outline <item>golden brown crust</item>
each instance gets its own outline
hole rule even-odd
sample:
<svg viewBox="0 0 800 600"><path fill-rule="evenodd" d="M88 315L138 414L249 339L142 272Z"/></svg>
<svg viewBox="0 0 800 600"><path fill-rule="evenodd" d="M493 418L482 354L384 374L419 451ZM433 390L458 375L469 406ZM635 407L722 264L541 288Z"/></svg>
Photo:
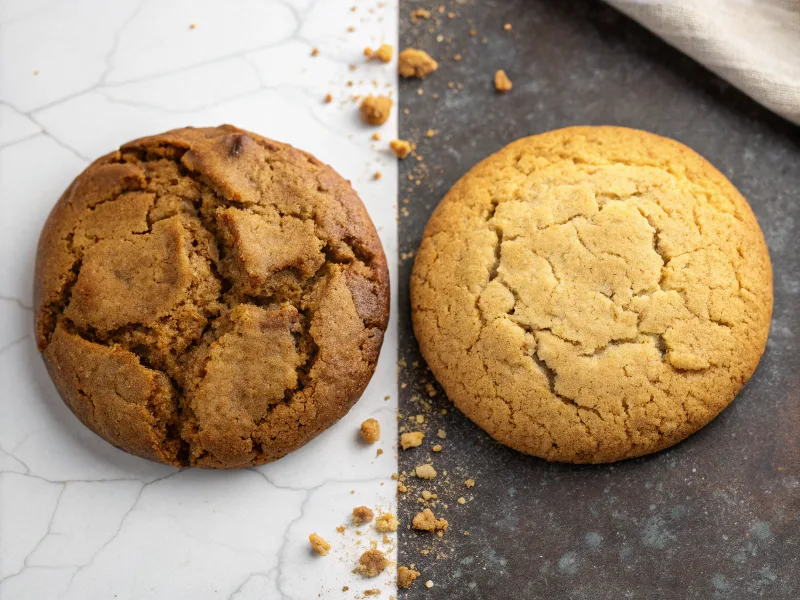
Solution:
<svg viewBox="0 0 800 600"><path fill-rule="evenodd" d="M551 460L581 463L610 461L642 455L671 446L705 425L728 405L756 368L765 347L772 310L772 272L764 238L749 205L728 180L699 155L681 144L646 132L614 127L574 127L518 140L471 169L442 200L427 225L410 281L414 329L426 361L457 407L498 441L524 452Z"/></svg>
<svg viewBox="0 0 800 600"><path fill-rule="evenodd" d="M39 242L34 290L37 342L59 393L86 426L125 451L168 464L223 468L240 467L272 461L305 443L344 415L363 391L374 370L388 318L389 302L388 270L380 241L366 210L347 181L312 156L288 146L227 125L208 129L186 128L136 140L95 161L68 187L45 224Z"/></svg>

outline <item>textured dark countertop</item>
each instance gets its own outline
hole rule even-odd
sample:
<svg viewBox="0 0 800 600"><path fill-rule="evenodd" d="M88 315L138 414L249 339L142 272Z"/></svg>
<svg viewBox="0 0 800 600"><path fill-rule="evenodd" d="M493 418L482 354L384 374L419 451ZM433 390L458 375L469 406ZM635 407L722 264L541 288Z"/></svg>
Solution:
<svg viewBox="0 0 800 600"><path fill-rule="evenodd" d="M696 149L729 177L751 203L767 238L775 276L775 309L768 346L757 372L729 409L706 428L669 451L608 466L574 466L548 463L498 446L450 405L440 388L432 399L425 386L433 380L421 359L411 328L407 286L413 258L402 259L399 277L401 354L401 409L405 415L425 414L426 448L400 454L401 470L413 470L437 440L445 447L433 460L441 476L399 502L405 523L422 507L414 498L424 487L440 496L437 511L450 520L450 528L442 539L405 530L401 535L399 564L414 563L423 576L401 598L718 598L800 598L800 364L797 339L800 330L800 132L614 10L597 1L511 0L448 2L445 13L413 25L407 15L415 8L433 8L429 3L401 0L401 47L423 47L440 61L440 69L426 80L401 81L401 137L417 142L422 162L410 157L401 163L399 225L401 252L415 251L430 212L452 184L476 162L518 137L575 124L612 124L641 128L676 139ZM506 96L495 94L491 76L502 67L515 85ZM431 411L420 406L420 396L432 403ZM435 439L439 427L446 429L446 440ZM471 490L462 484L470 476L477 482ZM440 132L430 139L424 136L429 128Z"/></svg>

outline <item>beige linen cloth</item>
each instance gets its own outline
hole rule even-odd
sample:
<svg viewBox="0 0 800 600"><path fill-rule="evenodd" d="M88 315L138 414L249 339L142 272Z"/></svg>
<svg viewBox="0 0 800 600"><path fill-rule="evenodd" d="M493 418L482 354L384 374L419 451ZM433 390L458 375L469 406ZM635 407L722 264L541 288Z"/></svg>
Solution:
<svg viewBox="0 0 800 600"><path fill-rule="evenodd" d="M800 0L606 0L613 6L637 21L675 47L692 57L763 105L796 124L800 124Z"/></svg>

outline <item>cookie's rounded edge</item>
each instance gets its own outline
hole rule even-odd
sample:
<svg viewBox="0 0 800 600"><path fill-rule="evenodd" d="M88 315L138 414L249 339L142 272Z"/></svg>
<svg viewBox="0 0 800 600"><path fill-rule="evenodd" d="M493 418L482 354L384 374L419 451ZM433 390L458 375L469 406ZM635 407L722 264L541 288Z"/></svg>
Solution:
<svg viewBox="0 0 800 600"><path fill-rule="evenodd" d="M766 347L773 307L772 272L768 249L761 229L750 206L741 194L725 176L698 153L677 141L640 130L611 126L577 126L550 131L516 140L478 163L456 182L436 207L424 231L421 243L416 255L410 283L413 328L423 356L450 399L464 414L498 441L520 451L553 461L579 463L603 463L641 456L665 449L680 442L706 425L728 406L754 372ZM578 455L569 453L532 451L530 447L520 447L503 427L498 428L475 410L475 398L456 378L448 376L446 364L438 357L443 352L454 351L455 346L443 350L428 334L433 321L423 316L426 308L422 306L422 285L438 253L430 239L434 236L448 234L453 228L447 211L451 205L460 205L460 222L466 230L475 222L483 221L494 210L491 200L481 187L481 180L491 177L494 172L512 166L526 151L544 145L562 159L569 158L570 144L576 141L592 143L625 160L634 145L635 152L649 160L657 159L667 163L670 168L684 169L689 180L706 180L712 183L735 205L738 216L748 223L750 258L761 267L761 274L757 277L760 309L755 319L759 324L749 345L743 371L737 380L731 382L731 389L710 406L709 416L701 422L689 424L661 438L658 443L630 448L627 452L606 454L601 452Z"/></svg>

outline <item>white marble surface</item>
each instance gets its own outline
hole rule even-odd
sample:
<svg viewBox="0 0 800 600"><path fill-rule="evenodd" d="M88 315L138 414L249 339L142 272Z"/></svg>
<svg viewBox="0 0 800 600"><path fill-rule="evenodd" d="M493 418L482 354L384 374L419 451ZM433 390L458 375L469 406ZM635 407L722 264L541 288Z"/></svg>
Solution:
<svg viewBox="0 0 800 600"><path fill-rule="evenodd" d="M374 90L373 79L384 92L396 95L395 67L363 62L362 48L386 41L396 46L397 2L350 0L1 0L0 7L0 273L0 599L178 599L350 598L367 588L381 587L384 599L394 592L391 572L369 581L351 574L362 548L378 537L374 530L358 537L351 526L344 536L335 532L357 504L393 510L395 487L389 476L396 470L396 326L391 322L378 369L364 397L344 419L301 450L270 466L233 472L180 471L126 455L85 430L62 403L49 380L32 339L32 268L39 229L59 194L91 160L129 139L184 125L232 123L310 151L352 181L378 227L395 280L397 259L395 160L369 139L373 131L361 125L349 96ZM383 425L382 455L357 441L358 425L372 415ZM335 546L325 558L310 553L307 535L317 531ZM384 141L396 136L395 117L381 129ZM327 92L336 98L330 105L321 101Z"/></svg>

